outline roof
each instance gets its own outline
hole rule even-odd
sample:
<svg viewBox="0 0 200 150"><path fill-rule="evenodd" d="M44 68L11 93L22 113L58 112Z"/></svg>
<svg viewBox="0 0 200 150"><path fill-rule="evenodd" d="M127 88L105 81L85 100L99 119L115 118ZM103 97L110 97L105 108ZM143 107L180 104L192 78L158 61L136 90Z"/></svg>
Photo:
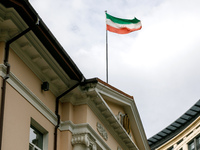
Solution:
<svg viewBox="0 0 200 150"><path fill-rule="evenodd" d="M148 142L151 149L153 150L160 146L169 140L174 137L182 131L188 126L197 118L199 117L200 113L200 100L198 100L193 106L180 117L175 121L164 129L155 135L148 139Z"/></svg>
<svg viewBox="0 0 200 150"><path fill-rule="evenodd" d="M13 7L19 14L23 19L29 27L34 25L39 17L40 21L39 25L32 30L33 32L36 36L43 44L52 56L58 63L61 67L68 75L71 79L78 81L80 81L84 78L85 80L85 78L74 62L72 60L63 48L50 31L42 20L38 15L31 5L27 0L0 0L0 3L4 5L5 7L9 8Z"/></svg>

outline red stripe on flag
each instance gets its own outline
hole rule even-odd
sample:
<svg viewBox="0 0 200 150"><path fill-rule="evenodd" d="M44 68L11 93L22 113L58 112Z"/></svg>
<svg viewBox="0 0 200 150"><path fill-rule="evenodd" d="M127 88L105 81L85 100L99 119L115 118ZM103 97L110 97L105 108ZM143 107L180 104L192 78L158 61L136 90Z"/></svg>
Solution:
<svg viewBox="0 0 200 150"><path fill-rule="evenodd" d="M107 29L108 31L120 34L125 34L135 31L139 30L143 27L141 26L138 28L134 29L130 29L126 27L120 28L115 28L107 24Z"/></svg>

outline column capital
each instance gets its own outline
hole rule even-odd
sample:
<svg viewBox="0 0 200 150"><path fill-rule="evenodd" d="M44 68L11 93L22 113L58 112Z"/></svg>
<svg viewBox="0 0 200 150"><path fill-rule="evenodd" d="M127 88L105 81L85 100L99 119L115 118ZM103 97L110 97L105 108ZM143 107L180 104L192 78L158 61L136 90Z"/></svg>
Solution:
<svg viewBox="0 0 200 150"><path fill-rule="evenodd" d="M96 147L95 139L93 139L89 133L77 133L79 134L74 134L73 133L71 142L73 146L80 145L80 144L85 146L87 148L92 148L92 150L97 150L97 145Z"/></svg>

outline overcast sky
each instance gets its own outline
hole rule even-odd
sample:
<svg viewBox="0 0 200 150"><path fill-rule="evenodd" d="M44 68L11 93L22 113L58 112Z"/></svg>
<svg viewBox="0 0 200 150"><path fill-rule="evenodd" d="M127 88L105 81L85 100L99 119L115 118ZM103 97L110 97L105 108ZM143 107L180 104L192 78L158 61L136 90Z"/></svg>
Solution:
<svg viewBox="0 0 200 150"><path fill-rule="evenodd" d="M198 0L118 0L29 0L40 16L54 35L64 48L87 79L97 77L106 81L106 52L105 45L106 37L105 10L112 16L129 19L136 17L142 22L142 29L125 35L121 35L109 32L108 35L109 59L109 84L133 96L135 100L148 139L166 127L178 118L197 102L200 97L200 28L200 1Z"/></svg>

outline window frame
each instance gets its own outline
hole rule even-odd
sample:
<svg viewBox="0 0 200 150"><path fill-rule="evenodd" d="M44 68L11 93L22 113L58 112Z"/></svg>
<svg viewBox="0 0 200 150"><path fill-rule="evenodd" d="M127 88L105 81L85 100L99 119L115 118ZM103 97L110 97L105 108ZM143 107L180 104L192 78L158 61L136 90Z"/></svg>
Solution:
<svg viewBox="0 0 200 150"><path fill-rule="evenodd" d="M33 126L31 124L30 129L30 135L31 133L31 129L36 133L34 134L39 135L38 142L39 140L38 144L36 144L31 141L29 141L29 144L30 145L32 145L34 149L36 148L40 150L43 150L43 142L44 144L43 139L43 135L44 137L43 133L42 133ZM29 139L30 140L31 137L29 137Z"/></svg>
<svg viewBox="0 0 200 150"><path fill-rule="evenodd" d="M44 128L37 122L32 118L31 118L29 130L29 147L30 145L34 147L34 148L33 150L37 149L40 150L48 150L48 131ZM42 148L40 148L31 142L30 144L30 132L31 128L38 132L42 134Z"/></svg>
<svg viewBox="0 0 200 150"><path fill-rule="evenodd" d="M187 145L188 145L188 150L190 150L189 147L190 144L194 143L194 150L199 150L196 148L199 148L200 148L200 146L200 142L199 141L199 145L198 145L197 144L197 139L200 138L200 134L196 136L191 140L189 141ZM198 146L199 146L199 147L197 147Z"/></svg>

